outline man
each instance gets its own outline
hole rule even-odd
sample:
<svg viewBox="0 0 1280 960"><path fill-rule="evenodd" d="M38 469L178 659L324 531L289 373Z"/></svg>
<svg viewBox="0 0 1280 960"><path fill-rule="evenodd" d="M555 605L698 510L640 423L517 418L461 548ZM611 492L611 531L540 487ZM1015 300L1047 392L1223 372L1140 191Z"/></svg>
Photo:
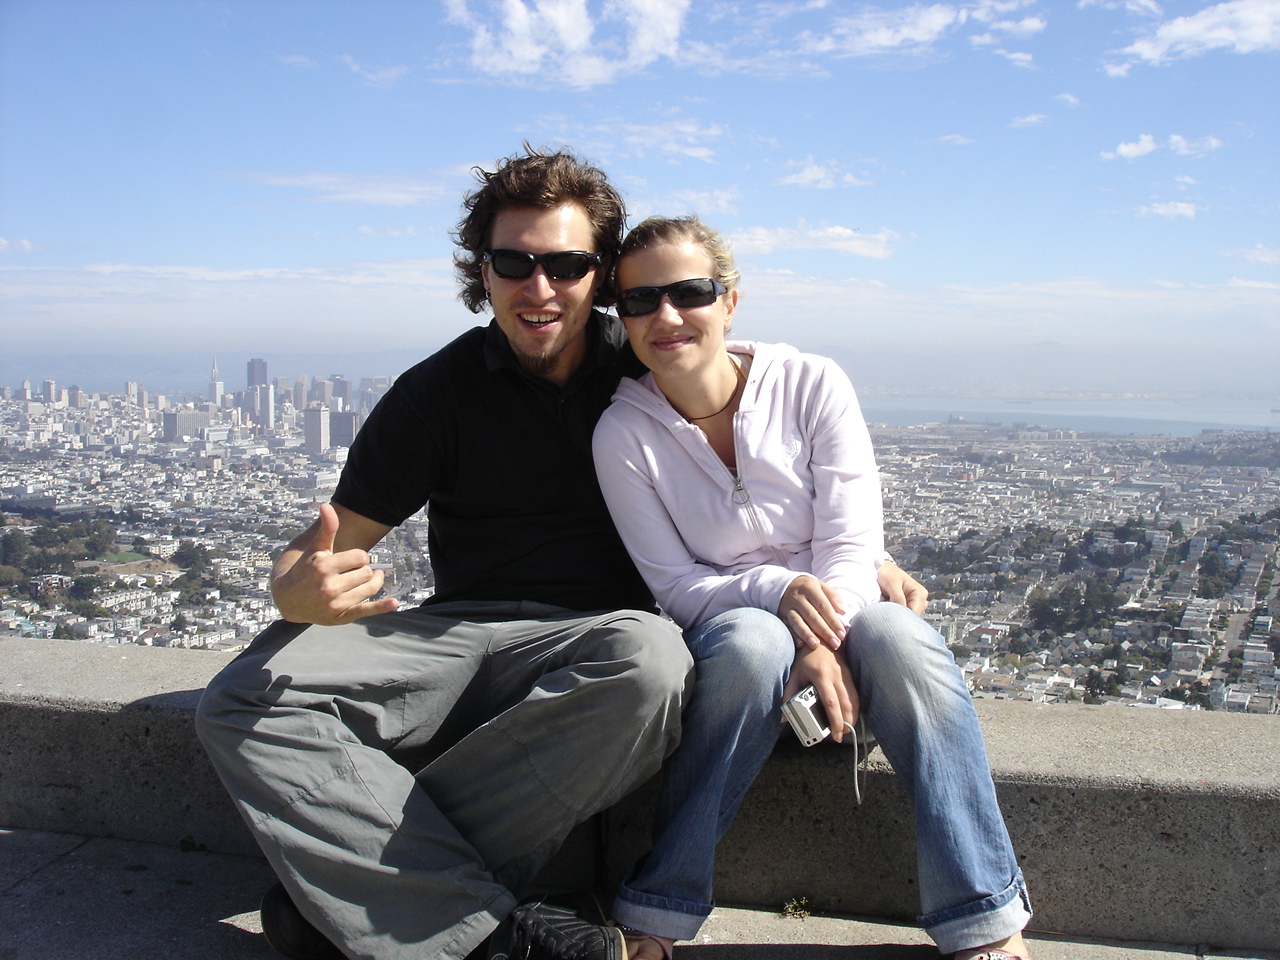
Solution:
<svg viewBox="0 0 1280 960"><path fill-rule="evenodd" d="M626 219L621 199L601 172L568 155L532 152L502 162L467 199L457 237L463 301L476 313L489 303L495 320L464 335L400 377L357 437L337 489L315 523L288 546L272 569L272 592L281 617L209 685L196 724L214 765L284 886L264 898L263 927L274 947L293 957L347 956L463 960L505 922L494 942L534 942L533 956L618 956L619 935L548 907L515 911L518 896L576 823L607 807L655 772L676 744L692 663L677 629L652 612L653 602L617 537L595 480L590 443L595 424L622 375L642 373L618 323L594 308L608 304L605 279ZM438 592L421 608L401 612L393 599L374 599L383 585L366 552L424 504L429 504L429 547Z"/></svg>
<svg viewBox="0 0 1280 960"><path fill-rule="evenodd" d="M571 828L652 775L675 745L690 661L677 630L652 612L652 603L614 531L591 471L590 434L624 370L621 332L594 310L624 224L624 206L602 173L564 154L533 154L503 163L468 200L459 265L469 306L491 301L495 323L472 330L400 378L359 435L331 505L282 553L272 573L273 596L284 620L273 625L211 684L201 704L197 728L216 767L289 895L270 898L263 925L288 917L289 903L349 957L463 958L483 943ZM373 600L383 584L366 551L425 503L430 503L430 551L438 589L430 604L399 612L393 599Z"/></svg>

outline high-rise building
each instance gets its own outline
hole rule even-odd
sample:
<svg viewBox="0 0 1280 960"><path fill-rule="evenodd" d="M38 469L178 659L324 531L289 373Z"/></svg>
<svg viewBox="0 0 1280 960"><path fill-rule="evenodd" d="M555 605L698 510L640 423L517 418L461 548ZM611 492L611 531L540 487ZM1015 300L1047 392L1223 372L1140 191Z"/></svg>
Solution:
<svg viewBox="0 0 1280 960"><path fill-rule="evenodd" d="M137 404L137 399L138 383L131 381L127 381L125 387L125 401L132 404Z"/></svg>
<svg viewBox="0 0 1280 960"><path fill-rule="evenodd" d="M201 429L208 426L211 422L211 416L207 411L182 410L166 411L162 414L162 437L164 442L174 442L179 441L184 437L196 437Z"/></svg>
<svg viewBox="0 0 1280 960"><path fill-rule="evenodd" d="M329 402L333 395L333 383L329 380L317 378L312 381L310 390L308 394L308 402L313 403L317 402L325 406L329 406Z"/></svg>
<svg viewBox="0 0 1280 960"><path fill-rule="evenodd" d="M221 406L224 393L224 384L220 379L215 357L211 370L208 394L208 398L209 402L216 406Z"/></svg>
<svg viewBox="0 0 1280 960"><path fill-rule="evenodd" d="M56 381L52 380L45 380L43 383L43 399L45 403L51 404L56 403L59 399L59 394Z"/></svg>
<svg viewBox="0 0 1280 960"><path fill-rule="evenodd" d="M359 429L362 424L363 418L359 412L351 410L341 412L331 413L330 420L330 439L333 446L350 448Z"/></svg>
<svg viewBox="0 0 1280 960"><path fill-rule="evenodd" d="M260 426L269 431L273 428L275 421L275 401L274 384L260 384L252 389L256 395L255 412L255 419Z"/></svg>
<svg viewBox="0 0 1280 960"><path fill-rule="evenodd" d="M307 407L303 412L304 425L304 451L310 455L321 455L330 448L330 412L327 407L319 406Z"/></svg>
<svg viewBox="0 0 1280 960"><path fill-rule="evenodd" d="M333 385L332 397L343 400L343 409L351 408L354 393L353 384L344 376L340 374L334 374L329 378Z"/></svg>
<svg viewBox="0 0 1280 960"><path fill-rule="evenodd" d="M352 405L356 409L367 412L373 408L390 387L391 381L386 377L361 378L357 396Z"/></svg>
<svg viewBox="0 0 1280 960"><path fill-rule="evenodd" d="M247 387L251 389L256 386L268 384L269 382L268 378L267 363L264 359L258 358L254 358L247 361Z"/></svg>

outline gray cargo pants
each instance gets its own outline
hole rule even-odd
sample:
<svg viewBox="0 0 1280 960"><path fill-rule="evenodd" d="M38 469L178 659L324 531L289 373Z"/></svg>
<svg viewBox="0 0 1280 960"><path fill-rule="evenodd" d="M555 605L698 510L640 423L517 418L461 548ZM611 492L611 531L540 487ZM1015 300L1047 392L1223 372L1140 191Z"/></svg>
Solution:
<svg viewBox="0 0 1280 960"><path fill-rule="evenodd" d="M679 742L679 717L692 676L691 658L675 625L645 612L621 611L588 615L535 603L454 603L392 613L333 628L275 622L209 684L199 706L196 729L217 771L271 864L304 915L350 957L462 960L515 906L515 896L558 849L571 827L612 804L654 773Z"/></svg>

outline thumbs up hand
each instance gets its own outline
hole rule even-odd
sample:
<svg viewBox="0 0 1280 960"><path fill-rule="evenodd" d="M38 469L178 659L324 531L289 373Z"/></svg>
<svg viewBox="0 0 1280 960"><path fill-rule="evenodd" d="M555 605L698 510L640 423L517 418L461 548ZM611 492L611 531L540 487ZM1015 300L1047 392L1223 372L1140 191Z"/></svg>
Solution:
<svg viewBox="0 0 1280 960"><path fill-rule="evenodd" d="M371 600L382 588L385 574L371 567L369 554L360 547L336 550L337 541L363 543L372 548L390 528L345 510L341 524L338 513L331 504L321 504L319 518L308 530L295 539L276 561L271 578L272 597L284 619L295 622L331 625L348 623L366 616L391 612L399 606L394 598Z"/></svg>

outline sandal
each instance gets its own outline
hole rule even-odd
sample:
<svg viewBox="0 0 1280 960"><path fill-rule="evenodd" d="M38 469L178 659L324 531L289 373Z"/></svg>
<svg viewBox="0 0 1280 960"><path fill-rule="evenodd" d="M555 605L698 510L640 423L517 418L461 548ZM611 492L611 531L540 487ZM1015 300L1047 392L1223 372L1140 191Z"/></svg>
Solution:
<svg viewBox="0 0 1280 960"><path fill-rule="evenodd" d="M958 951L954 956L954 960L1029 960L1028 956L1021 954L1015 954L1000 948L984 948L976 950L966 950Z"/></svg>

